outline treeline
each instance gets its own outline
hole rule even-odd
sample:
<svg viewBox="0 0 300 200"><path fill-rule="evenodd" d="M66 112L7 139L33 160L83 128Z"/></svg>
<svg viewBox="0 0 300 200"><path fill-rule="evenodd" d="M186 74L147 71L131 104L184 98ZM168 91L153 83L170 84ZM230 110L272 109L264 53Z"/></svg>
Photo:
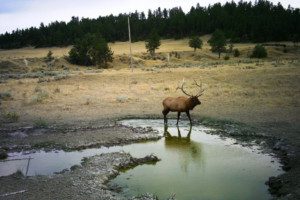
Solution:
<svg viewBox="0 0 300 200"><path fill-rule="evenodd" d="M116 16L111 15L95 19L72 17L71 22L53 22L46 26L42 22L39 28L32 27L27 29L20 30L16 30L11 33L0 34L0 48L4 49L17 48L28 46L42 47L55 46L64 46L74 44L75 40L81 38L88 33L97 35L101 35L109 42L128 40L127 17L130 16L132 39L133 41L144 40L154 28L162 38L173 38L178 39L189 36L196 35L208 34L213 32L217 29L223 30L227 38L235 42L257 42L280 41L287 40L297 42L299 41L300 25L300 10L289 7L286 9L279 3L275 5L268 1L264 0L260 0L255 3L241 1L237 3L233 2L228 2L223 5L219 3L206 7L202 7L198 4L192 7L188 13L184 13L180 7L176 7L168 10L159 8L153 11L149 10L147 14L143 12L138 12L127 14L120 14Z"/></svg>

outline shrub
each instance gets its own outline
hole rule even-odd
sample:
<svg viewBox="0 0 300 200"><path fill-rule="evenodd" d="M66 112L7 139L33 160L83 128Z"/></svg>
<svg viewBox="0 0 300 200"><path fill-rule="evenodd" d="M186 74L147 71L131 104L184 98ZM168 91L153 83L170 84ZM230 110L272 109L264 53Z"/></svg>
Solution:
<svg viewBox="0 0 300 200"><path fill-rule="evenodd" d="M20 116L15 112L6 112L5 114L4 112L3 118L4 118L6 122L11 123L16 122L18 121Z"/></svg>
<svg viewBox="0 0 300 200"><path fill-rule="evenodd" d="M34 122L34 127L37 128L47 128L48 126L47 120L46 122L44 119L40 118Z"/></svg>
<svg viewBox="0 0 300 200"><path fill-rule="evenodd" d="M259 44L255 46L250 57L253 58L263 58L267 57L267 52L264 46L263 46Z"/></svg>
<svg viewBox="0 0 300 200"><path fill-rule="evenodd" d="M83 38L79 40L79 39L75 41L74 47L69 51L69 55L68 59L70 63L81 65L87 65L85 66L96 65L107 66L107 62L111 62L113 59L112 54L113 56L113 53L106 42L102 36L98 36L91 34L86 34Z"/></svg>
<svg viewBox="0 0 300 200"><path fill-rule="evenodd" d="M224 60L229 60L230 59L229 55L225 55L224 58Z"/></svg>
<svg viewBox="0 0 300 200"><path fill-rule="evenodd" d="M234 49L233 52L234 57L239 57L240 55L240 51L238 49Z"/></svg>
<svg viewBox="0 0 300 200"><path fill-rule="evenodd" d="M13 99L11 94L8 92L2 92L4 93L0 93L0 100L12 100Z"/></svg>
<svg viewBox="0 0 300 200"><path fill-rule="evenodd" d="M36 94L32 97L31 102L32 103L40 103L42 102L49 97L49 95L47 91L43 90L42 89L41 87L37 86L34 91Z"/></svg>

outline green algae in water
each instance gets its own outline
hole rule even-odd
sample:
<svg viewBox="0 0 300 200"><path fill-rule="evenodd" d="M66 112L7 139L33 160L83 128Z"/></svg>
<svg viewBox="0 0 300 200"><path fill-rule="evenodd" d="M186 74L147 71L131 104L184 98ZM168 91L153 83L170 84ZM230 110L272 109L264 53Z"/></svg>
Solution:
<svg viewBox="0 0 300 200"><path fill-rule="evenodd" d="M281 174L280 165L277 159L269 155L263 154L254 147L250 148L238 145L234 145L235 140L231 139L222 139L218 136L205 133L208 129L202 126L195 126L190 129L186 122L181 122L181 127L176 127L174 121L170 120L170 126L165 130L162 120L125 120L120 123L128 126L137 127L151 127L166 136L158 141L124 146L123 150L130 153L135 157L142 157L152 153L158 156L162 160L155 165L145 165L139 166L122 173L111 182L112 185L117 185L122 187L121 193L127 197L136 196L140 194L151 193L155 194L161 199L165 199L175 194L176 199L184 200L187 199L270 199L271 197L264 182L271 176L275 176Z"/></svg>

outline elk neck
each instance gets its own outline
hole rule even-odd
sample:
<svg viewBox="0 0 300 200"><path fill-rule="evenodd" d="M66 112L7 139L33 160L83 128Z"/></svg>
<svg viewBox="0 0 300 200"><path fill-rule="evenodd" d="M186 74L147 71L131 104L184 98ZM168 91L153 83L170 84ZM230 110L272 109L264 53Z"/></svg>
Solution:
<svg viewBox="0 0 300 200"><path fill-rule="evenodd" d="M189 110L193 110L194 108L197 104L195 104L192 98L194 97L189 97L187 100L187 108L188 106Z"/></svg>

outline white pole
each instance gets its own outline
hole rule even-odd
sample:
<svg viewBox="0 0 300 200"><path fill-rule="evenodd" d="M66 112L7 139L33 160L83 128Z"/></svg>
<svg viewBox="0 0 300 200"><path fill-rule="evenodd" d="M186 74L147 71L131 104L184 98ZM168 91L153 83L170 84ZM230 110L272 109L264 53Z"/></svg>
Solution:
<svg viewBox="0 0 300 200"><path fill-rule="evenodd" d="M128 29L129 39L130 53L130 67L133 71L132 64L132 55L131 40L131 35L130 24L130 20L128 15Z"/></svg>

